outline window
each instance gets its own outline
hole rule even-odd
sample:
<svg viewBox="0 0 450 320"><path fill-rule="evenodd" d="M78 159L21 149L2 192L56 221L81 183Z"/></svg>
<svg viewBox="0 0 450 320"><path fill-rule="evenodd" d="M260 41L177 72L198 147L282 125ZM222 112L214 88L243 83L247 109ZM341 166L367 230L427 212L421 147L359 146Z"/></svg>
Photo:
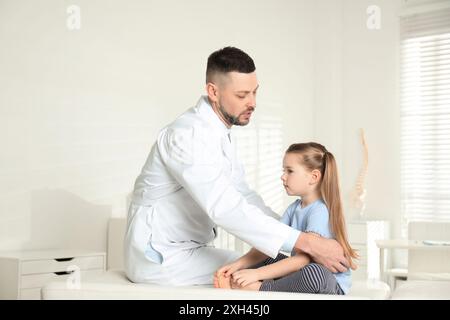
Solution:
<svg viewBox="0 0 450 320"><path fill-rule="evenodd" d="M450 7L434 11L411 14L401 17L400 26L401 36L401 184L403 227L411 220L450 221Z"/></svg>

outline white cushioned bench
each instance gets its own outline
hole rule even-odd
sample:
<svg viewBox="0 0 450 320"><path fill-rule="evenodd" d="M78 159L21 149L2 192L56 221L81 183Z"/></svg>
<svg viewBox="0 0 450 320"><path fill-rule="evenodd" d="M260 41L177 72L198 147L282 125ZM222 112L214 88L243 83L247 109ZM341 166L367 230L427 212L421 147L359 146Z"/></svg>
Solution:
<svg viewBox="0 0 450 320"><path fill-rule="evenodd" d="M123 240L126 223L125 219L111 219L108 228L108 271L100 275L81 277L81 284L78 289L66 284L66 280L54 280L43 287L41 294L43 299L134 299L138 300L144 299L167 300L171 299L188 300L299 300L322 299L390 299L390 288L386 283L378 281L354 281L349 295L345 296L314 294L274 292L253 292L240 290L222 289L217 289L210 286L189 286L177 287L146 284L137 284L129 281L122 270L123 262Z"/></svg>
<svg viewBox="0 0 450 320"><path fill-rule="evenodd" d="M318 299L322 300L329 299L388 299L390 294L390 290L386 283L374 281L355 281L351 293L345 296L314 294L287 293L277 292L256 292L239 290L221 289L217 289L210 286L192 286L176 287L147 284L136 284L129 281L122 270L109 270L102 275L91 277L81 278L81 285L79 289L70 288L64 280L56 280L45 286L42 290L42 299L68 299L72 300L81 299L133 299L140 300L144 299L165 300L173 299L184 300L305 300Z"/></svg>

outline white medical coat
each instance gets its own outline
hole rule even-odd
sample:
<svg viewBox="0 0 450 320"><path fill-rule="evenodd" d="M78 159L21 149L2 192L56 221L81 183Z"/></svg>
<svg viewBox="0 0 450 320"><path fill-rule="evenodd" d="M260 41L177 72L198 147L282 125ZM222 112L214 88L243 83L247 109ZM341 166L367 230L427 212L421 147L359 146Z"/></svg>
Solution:
<svg viewBox="0 0 450 320"><path fill-rule="evenodd" d="M266 254L274 258L293 229L278 221L279 218L247 184L244 179L244 170L236 155L233 142L229 140L229 131L213 110L206 96L202 96L196 106L186 111L173 122L161 130L142 170L136 181L128 213L127 230L125 240L125 270L131 281L178 285L185 284L199 284L212 282L212 273L222 264L231 262L238 255L206 247L215 237L216 224Z"/></svg>

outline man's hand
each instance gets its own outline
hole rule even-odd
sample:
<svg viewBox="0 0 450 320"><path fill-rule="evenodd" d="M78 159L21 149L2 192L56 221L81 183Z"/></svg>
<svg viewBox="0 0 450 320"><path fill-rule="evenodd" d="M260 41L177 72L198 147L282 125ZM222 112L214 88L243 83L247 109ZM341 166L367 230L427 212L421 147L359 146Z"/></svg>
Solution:
<svg viewBox="0 0 450 320"><path fill-rule="evenodd" d="M334 273L341 272L345 272L349 267L355 270L356 266L352 261L347 259L344 255L343 250L339 243L333 239L327 239L313 233L306 233L304 232L300 234L295 245L296 251L306 253L310 255L314 261L322 265Z"/></svg>

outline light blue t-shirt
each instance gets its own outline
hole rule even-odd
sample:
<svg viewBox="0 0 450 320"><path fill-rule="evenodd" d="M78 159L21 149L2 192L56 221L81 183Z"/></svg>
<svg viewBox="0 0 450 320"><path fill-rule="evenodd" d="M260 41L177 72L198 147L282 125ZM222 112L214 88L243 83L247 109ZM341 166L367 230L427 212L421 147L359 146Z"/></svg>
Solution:
<svg viewBox="0 0 450 320"><path fill-rule="evenodd" d="M283 223L303 232L314 232L326 238L333 238L329 225L329 213L327 208L322 199L320 199L310 204L303 208L301 208L301 201L299 198L287 208L280 220ZM349 268L346 272L336 273L333 274L342 290L346 294L348 293L351 286L351 272ZM291 255L295 255L295 251L292 251Z"/></svg>

